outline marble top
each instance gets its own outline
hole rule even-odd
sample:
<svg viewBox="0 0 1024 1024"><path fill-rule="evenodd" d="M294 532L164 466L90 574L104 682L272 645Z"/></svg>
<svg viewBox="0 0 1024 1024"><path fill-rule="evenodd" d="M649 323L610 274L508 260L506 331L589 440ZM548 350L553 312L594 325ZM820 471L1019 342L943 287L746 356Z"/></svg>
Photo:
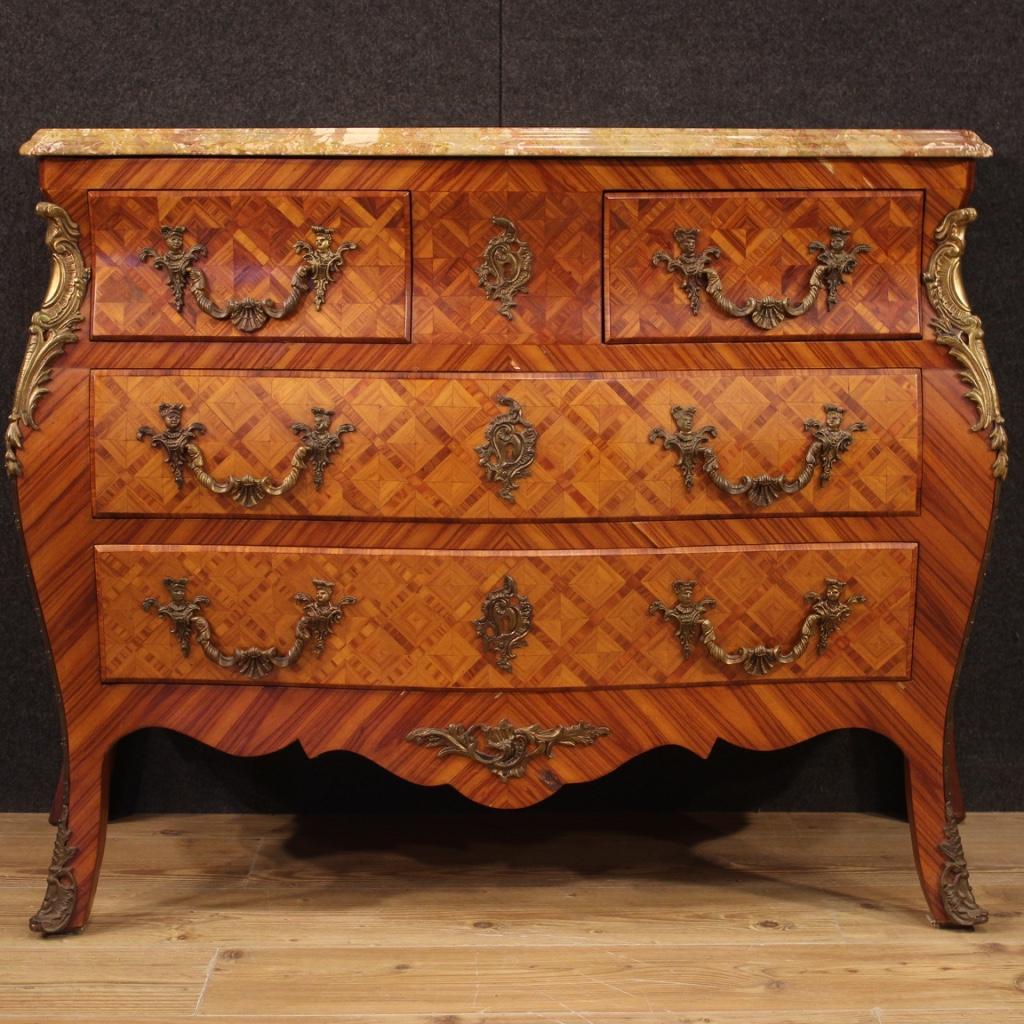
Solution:
<svg viewBox="0 0 1024 1024"><path fill-rule="evenodd" d="M973 132L964 130L851 129L561 128L492 127L488 128L186 128L166 129L114 128L40 129L19 149L22 155L39 157L56 156L371 156L448 157L520 156L525 157L662 157L949 158L988 158L993 150Z"/></svg>

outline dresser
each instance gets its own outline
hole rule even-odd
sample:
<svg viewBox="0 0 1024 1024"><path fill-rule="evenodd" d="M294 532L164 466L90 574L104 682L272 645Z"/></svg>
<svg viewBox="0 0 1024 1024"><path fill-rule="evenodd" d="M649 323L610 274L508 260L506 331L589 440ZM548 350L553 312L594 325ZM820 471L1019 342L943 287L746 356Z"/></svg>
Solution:
<svg viewBox="0 0 1024 1024"><path fill-rule="evenodd" d="M6 455L62 708L64 765L51 816L57 835L42 905L30 927L48 935L86 924L102 861L111 755L116 740L144 726L169 728L237 756L263 755L298 741L307 754L354 750L414 784L447 785L491 808L523 808L666 743L707 755L717 741L770 751L843 727L884 734L904 753L911 834L927 911L935 924L971 927L987 920L972 893L958 827L963 815L951 716L957 674L983 571L1008 445L979 321L960 281L975 161L991 152L972 132L490 129L41 130L21 150L38 159L51 287L32 321L6 435Z"/></svg>

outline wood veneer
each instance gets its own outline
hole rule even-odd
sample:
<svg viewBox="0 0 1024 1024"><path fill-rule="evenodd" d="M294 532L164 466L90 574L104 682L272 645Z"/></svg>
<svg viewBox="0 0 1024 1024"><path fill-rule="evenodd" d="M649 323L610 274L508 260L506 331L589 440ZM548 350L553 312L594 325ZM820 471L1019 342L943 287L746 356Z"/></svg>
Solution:
<svg viewBox="0 0 1024 1024"><path fill-rule="evenodd" d="M61 928L79 928L87 920L101 860L110 751L118 738L147 725L175 729L235 754L256 755L299 741L310 756L337 747L358 751L413 782L452 785L472 799L497 807L521 807L542 799L563 784L596 778L644 750L674 742L705 755L719 739L754 749L775 749L837 728L866 727L891 738L906 755L915 856L930 914L940 924L958 919L948 894L956 816L961 812L952 739L951 697L988 540L997 486L984 437L970 431L976 417L954 365L926 325L921 339L712 340L700 343L602 344L600 324L600 209L604 191L858 189L923 192L923 271L941 218L967 201L973 167L967 159L618 160L203 158L113 156L42 161L43 192L79 222L86 262L96 258L88 215L89 194L110 190L410 190L413 194L412 344L407 345L214 338L95 341L88 303L78 341L68 346L37 412L41 429L28 433L18 495L28 554L50 640L67 727L67 787L61 821L76 852L69 863L78 898ZM451 518L441 521L248 517L94 516L90 405L92 371L199 371L344 373L611 374L712 371L723 378L767 372L892 370L920 381L920 506L905 515L766 515L750 510L716 518L498 522ZM781 545L785 548L845 544L917 551L910 679L824 683L795 678L780 686L768 678L736 685L599 688L547 691L508 688L415 690L174 681L157 669L161 682L102 682L94 548L376 548L399 552L425 551L549 552L675 548ZM480 293L439 313L443 288L467 289L479 238L494 228L447 216L422 233L416 221L436 193L484 192L530 209L536 195L572 196L560 216L564 237L577 239L573 267L547 270L549 285L510 323ZM499 722L550 726L586 720L611 729L594 745L562 750L509 783L465 757L445 759L402 738L414 727ZM470 238L464 266L456 272L432 248L441 238L437 224ZM722 581L701 580L727 613ZM868 608L858 608L842 631L868 621ZM474 217L491 204L469 202ZM563 293L550 284L561 273ZM850 459L867 438L859 434Z"/></svg>
<svg viewBox="0 0 1024 1024"><path fill-rule="evenodd" d="M775 340L813 336L867 338L916 337L920 335L919 276L921 262L923 193L916 191L732 191L607 193L604 202L604 280L605 340L617 342L742 337L747 340ZM750 296L787 296L800 301L816 259L808 244L830 241L821 228L833 225L852 231L846 248L859 244L871 246L840 290L837 304L829 310L823 296L803 317L786 319L769 333L747 319L724 316L706 296L694 316L676 278L651 262L655 251L679 256L673 233L678 227L699 229L698 251L711 247L721 251L713 265L722 278L727 294L740 304Z"/></svg>
<svg viewBox="0 0 1024 1024"><path fill-rule="evenodd" d="M92 377L92 440L96 515L250 516L525 521L768 515L907 514L917 512L920 480L921 376L914 370L818 371L732 375L710 372L570 376L338 374L156 373L95 372ZM318 491L308 478L298 489L248 509L187 479L179 489L160 451L136 437L140 425L164 429L157 410L163 402L183 403L185 422L201 420L207 431L197 439L209 471L220 477L250 473L282 478L297 444L290 425L310 422L313 407L331 408L335 422L354 425ZM698 407L698 425L713 424L718 432L712 444L728 476L784 473L793 478L802 467L811 436L804 423L824 417L823 407L832 402L845 408L847 425L860 420L866 425L823 486L819 472L808 486L763 508L718 490L702 473L689 491L684 487L676 455L649 439L656 425L675 432L671 412L676 405ZM485 485L475 450L492 420L506 410L494 402L501 393L518 401L539 435L536 461L511 502L501 499L497 485Z"/></svg>
<svg viewBox="0 0 1024 1024"><path fill-rule="evenodd" d="M111 190L91 192L89 214L94 236L95 270L91 288L93 339L238 336L238 331L229 320L216 320L201 312L189 295L180 313L173 307L165 273L141 264L139 253L148 246L162 253L161 226L186 226L185 245L203 244L208 252L196 264L206 278L209 291L221 305L231 298L275 299L279 306L301 261L293 252L294 241L312 242L311 225L323 225L334 230L333 244L350 241L356 245L329 288L329 300L317 311L308 296L293 316L269 322L251 341L298 337L338 340L408 341L411 261L409 192L403 190L267 192L238 191L196 192Z"/></svg>
<svg viewBox="0 0 1024 1024"><path fill-rule="evenodd" d="M678 578L699 580L698 597L714 595L718 607L709 614L725 647L792 646L807 611L806 593L822 591L825 578L842 578L867 599L830 640L828 650L777 668L771 678L782 684L801 678L840 681L909 679L917 549L911 544L858 544L668 548L610 551L407 551L277 547L101 546L96 552L102 678L106 681L176 681L245 682L245 678L198 655L184 658L166 623L141 608L140 593L167 602L164 578L189 578L189 596L202 593L212 601L204 611L222 647L288 648L298 615L293 594L310 591L315 577L337 583L337 593L356 596L320 658L309 655L265 681L276 685L503 690L594 689L750 682L740 666L724 666L707 657L698 643L694 656L684 660L672 628L648 612L653 601L673 603L671 583ZM534 624L510 674L498 669L494 655L483 650L472 626L484 597L509 574L532 604Z"/></svg>

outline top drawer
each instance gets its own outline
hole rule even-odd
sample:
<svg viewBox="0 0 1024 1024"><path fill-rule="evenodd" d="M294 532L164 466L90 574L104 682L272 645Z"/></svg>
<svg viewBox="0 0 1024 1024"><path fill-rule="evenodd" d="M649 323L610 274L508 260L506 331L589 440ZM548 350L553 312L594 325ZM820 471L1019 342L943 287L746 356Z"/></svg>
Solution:
<svg viewBox="0 0 1024 1024"><path fill-rule="evenodd" d="M589 180L576 192L486 191L468 169L439 192L431 188L358 190L97 190L89 193L94 257L92 336L97 339L226 338L406 342L472 344L546 339L555 344L713 339L911 338L921 336L920 282L923 190L610 191Z"/></svg>
<svg viewBox="0 0 1024 1024"><path fill-rule="evenodd" d="M411 292L410 195L408 191L106 191L89 193L94 255L92 335L96 340L234 336L258 341L279 339L409 341ZM202 310L203 295L212 306ZM194 293L201 281L201 297Z"/></svg>
<svg viewBox="0 0 1024 1024"><path fill-rule="evenodd" d="M605 342L644 342L738 337L747 340L790 338L905 338L921 336L920 287L923 192L919 191L801 191L613 192L605 195L604 238Z"/></svg>

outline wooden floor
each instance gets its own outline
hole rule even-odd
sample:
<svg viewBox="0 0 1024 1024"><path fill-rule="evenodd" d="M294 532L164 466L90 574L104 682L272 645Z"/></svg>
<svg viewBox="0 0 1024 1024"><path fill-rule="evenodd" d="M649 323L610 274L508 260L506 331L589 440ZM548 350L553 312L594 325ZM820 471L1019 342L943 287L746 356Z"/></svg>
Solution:
<svg viewBox="0 0 1024 1024"><path fill-rule="evenodd" d="M386 1022L390 1024L500 1024L1013 1024L1024 1022L1024 814L970 815L963 829L976 894L993 918L974 934L930 928L914 873L906 825L861 815L658 816L608 824L506 813L472 820L309 819L257 816L164 816L112 824L93 923L81 935L45 940L28 933L26 918L38 905L53 832L41 815L0 815L0 1019L30 1024L71 1020L160 1024L197 1017L222 1022Z"/></svg>

